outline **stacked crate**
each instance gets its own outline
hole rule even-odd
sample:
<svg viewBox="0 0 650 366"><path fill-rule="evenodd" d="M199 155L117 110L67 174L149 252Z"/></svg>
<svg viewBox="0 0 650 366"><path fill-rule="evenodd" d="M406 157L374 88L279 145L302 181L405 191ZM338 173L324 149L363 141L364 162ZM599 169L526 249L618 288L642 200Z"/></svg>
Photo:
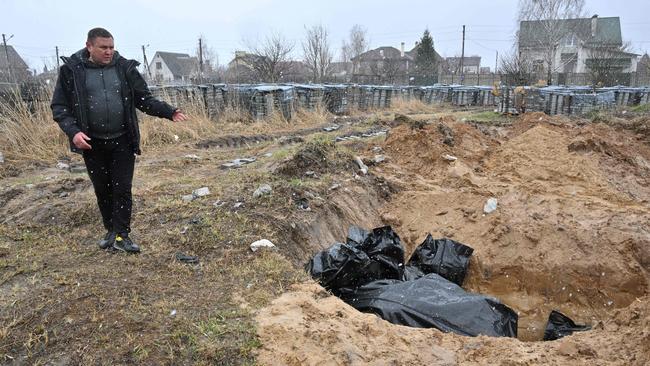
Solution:
<svg viewBox="0 0 650 366"><path fill-rule="evenodd" d="M348 86L337 84L339 85L324 85L324 94L323 98L326 108L332 113L339 115L345 114L349 113L348 94Z"/></svg>

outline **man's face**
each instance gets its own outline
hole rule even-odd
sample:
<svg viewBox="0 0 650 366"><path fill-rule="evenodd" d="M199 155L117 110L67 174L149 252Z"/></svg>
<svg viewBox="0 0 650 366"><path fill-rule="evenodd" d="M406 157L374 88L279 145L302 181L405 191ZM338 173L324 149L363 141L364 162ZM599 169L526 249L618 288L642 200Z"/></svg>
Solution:
<svg viewBox="0 0 650 366"><path fill-rule="evenodd" d="M113 57L114 51L114 43L113 38L96 37L91 41L86 41L86 46L90 54L90 58L93 63L102 65L106 65L110 63Z"/></svg>

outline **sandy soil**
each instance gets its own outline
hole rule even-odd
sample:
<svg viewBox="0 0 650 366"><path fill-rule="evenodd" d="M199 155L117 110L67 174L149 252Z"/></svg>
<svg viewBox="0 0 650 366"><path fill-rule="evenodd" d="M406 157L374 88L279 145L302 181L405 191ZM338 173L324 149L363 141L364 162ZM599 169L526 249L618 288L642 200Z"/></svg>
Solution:
<svg viewBox="0 0 650 366"><path fill-rule="evenodd" d="M471 246L475 251L464 287L468 290L496 296L519 313L519 339L465 338L433 330L411 329L389 324L372 315L360 314L336 298L327 295L317 284L306 284L284 295L258 315L259 333L263 345L258 360L264 364L517 364L647 364L650 360L650 338L648 290L650 263L650 148L641 134L603 124L586 124L535 113L524 115L510 127L474 126L445 116L419 129L404 125L392 129L386 141L380 144L389 162L372 167L371 173L402 188L379 210L381 221L393 226L402 239L409 254L429 232L435 237L449 237ZM552 342L540 342L548 314L553 308L565 313L577 322L594 325L594 330ZM498 209L490 214L483 214L483 205L490 196L498 199ZM442 158L445 154L457 157L452 163Z"/></svg>

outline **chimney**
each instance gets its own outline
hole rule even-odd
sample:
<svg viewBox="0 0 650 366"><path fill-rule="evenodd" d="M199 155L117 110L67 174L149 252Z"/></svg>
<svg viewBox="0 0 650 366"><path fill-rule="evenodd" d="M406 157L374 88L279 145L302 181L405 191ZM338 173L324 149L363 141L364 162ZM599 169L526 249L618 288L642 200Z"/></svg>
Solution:
<svg viewBox="0 0 650 366"><path fill-rule="evenodd" d="M597 29L598 14L595 15L593 15L591 19L591 36L594 37L595 37Z"/></svg>
<svg viewBox="0 0 650 366"><path fill-rule="evenodd" d="M403 42L401 42L401 47L400 49L401 53L401 57L403 58L405 57L405 53L404 49L405 43Z"/></svg>

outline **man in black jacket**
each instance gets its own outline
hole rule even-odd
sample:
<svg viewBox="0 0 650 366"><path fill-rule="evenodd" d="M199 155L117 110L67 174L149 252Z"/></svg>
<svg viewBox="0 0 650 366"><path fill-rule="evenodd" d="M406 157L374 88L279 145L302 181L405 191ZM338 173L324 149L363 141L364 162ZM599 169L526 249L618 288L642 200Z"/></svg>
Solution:
<svg viewBox="0 0 650 366"><path fill-rule="evenodd" d="M62 57L64 64L60 69L51 105L54 119L70 140L71 150L82 154L95 191L98 204L107 233L99 243L100 249L112 248L136 254L141 249L129 238L132 202L131 191L136 153L140 154L140 136L136 108L150 115L168 119L177 122L186 120L187 116L177 109L152 97L146 83L137 69L138 61L125 59L114 50L113 36L104 28L94 28L89 31L85 48L69 57Z"/></svg>

